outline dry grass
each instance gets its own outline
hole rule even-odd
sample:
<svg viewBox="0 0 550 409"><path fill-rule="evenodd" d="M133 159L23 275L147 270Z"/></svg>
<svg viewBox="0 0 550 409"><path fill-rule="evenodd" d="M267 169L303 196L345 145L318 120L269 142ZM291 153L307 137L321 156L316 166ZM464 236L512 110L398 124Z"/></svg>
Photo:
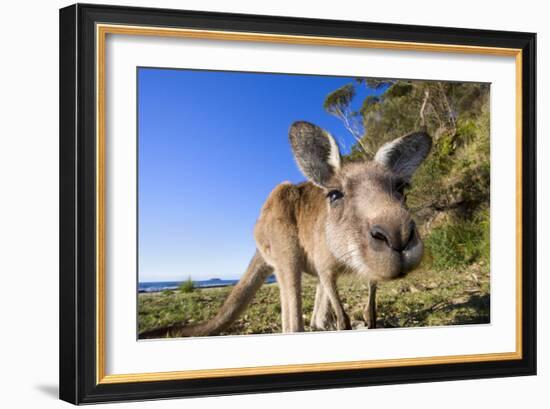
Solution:
<svg viewBox="0 0 550 409"><path fill-rule="evenodd" d="M400 280L380 284L377 295L378 317L377 326L381 328L414 327L488 323L490 318L490 302L489 267L482 262L465 267L461 270L419 270ZM222 304L232 287L200 289L188 293L176 291L138 294L139 325L139 332L179 322L192 323L211 318ZM235 335L277 333L281 332L279 293L277 284L266 284L261 288L246 311L223 335ZM339 282L339 290L346 310L350 316L353 327L357 329L366 327L362 312L367 302L368 292L367 284L352 277L343 277ZM315 279L306 277L303 284L304 316L306 331L310 331L309 322L312 313L316 283Z"/></svg>

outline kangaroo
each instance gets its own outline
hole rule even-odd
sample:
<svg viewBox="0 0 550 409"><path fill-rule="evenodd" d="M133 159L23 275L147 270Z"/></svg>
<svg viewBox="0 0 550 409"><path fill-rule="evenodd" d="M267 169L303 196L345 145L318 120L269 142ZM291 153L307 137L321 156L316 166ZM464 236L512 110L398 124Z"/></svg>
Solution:
<svg viewBox="0 0 550 409"><path fill-rule="evenodd" d="M282 183L275 187L264 204L254 229L254 236L257 248L244 275L232 291L215 317L209 321L187 326L178 324L141 333L139 338L152 338L164 336L204 336L218 334L230 326L246 308L267 277L274 272L280 291L282 329L283 333L303 331L301 279L303 273L316 276L318 280L311 326L315 329L327 329L331 324L331 315L335 316L335 326L337 330L351 329L350 320L343 307L337 291L337 277L344 273L353 273L369 282L369 302L364 314L370 329L376 326L375 294L377 282L401 277L419 265L423 254L423 245L414 221L406 207L404 191L417 168L430 153L432 141L426 132L415 132L384 144L377 152L372 161L343 163L337 143L328 132L308 122L301 121L293 123L289 132L290 145L299 168L308 181L300 184Z"/></svg>

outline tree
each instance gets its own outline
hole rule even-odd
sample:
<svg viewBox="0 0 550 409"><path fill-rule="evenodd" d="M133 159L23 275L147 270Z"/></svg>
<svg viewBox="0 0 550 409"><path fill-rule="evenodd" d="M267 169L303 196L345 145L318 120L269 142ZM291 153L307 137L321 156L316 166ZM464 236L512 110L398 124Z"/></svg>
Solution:
<svg viewBox="0 0 550 409"><path fill-rule="evenodd" d="M372 155L363 144L362 139L364 132L361 122L362 122L360 112L353 111L351 107L351 102L355 96L356 93L354 85L351 83L345 85L329 94L326 98L323 106L326 111L341 120L344 126L350 133L353 137L358 145L368 154Z"/></svg>
<svg viewBox="0 0 550 409"><path fill-rule="evenodd" d="M415 176L416 181L409 193L409 204L421 212L427 221L433 219L436 214L444 212L462 217L470 217L480 208L488 207L489 197L489 88L488 84L430 81L359 78L327 95L324 104L325 110L341 120L356 142L344 159L350 161L370 159L381 145L390 140L422 128L427 130L432 136L434 143L431 155ZM360 108L356 113L351 107L358 86L365 86L370 90L382 91L378 96L370 95L363 100Z"/></svg>

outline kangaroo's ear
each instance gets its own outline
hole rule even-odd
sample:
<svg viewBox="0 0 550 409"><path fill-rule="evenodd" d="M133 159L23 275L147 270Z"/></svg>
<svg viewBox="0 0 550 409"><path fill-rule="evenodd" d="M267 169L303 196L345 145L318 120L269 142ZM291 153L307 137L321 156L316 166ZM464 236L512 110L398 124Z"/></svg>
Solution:
<svg viewBox="0 0 550 409"><path fill-rule="evenodd" d="M393 140L382 145L376 154L374 160L396 173L410 180L415 171L428 155L431 149L432 143L431 137L426 132L416 132Z"/></svg>
<svg viewBox="0 0 550 409"><path fill-rule="evenodd" d="M313 183L321 187L327 187L327 183L340 171L341 165L341 156L337 145L334 139L329 133L317 126L307 122L299 121L292 124L289 133L289 140L298 166L303 174Z"/></svg>

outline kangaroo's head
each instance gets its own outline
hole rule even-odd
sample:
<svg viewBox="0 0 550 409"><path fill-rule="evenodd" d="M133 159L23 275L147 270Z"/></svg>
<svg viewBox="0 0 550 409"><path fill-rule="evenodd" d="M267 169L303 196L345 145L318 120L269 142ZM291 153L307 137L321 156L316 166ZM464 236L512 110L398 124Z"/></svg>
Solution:
<svg viewBox="0 0 550 409"><path fill-rule="evenodd" d="M415 268L420 263L423 253L423 245L412 217L406 206L404 192L417 168L427 156L431 148L431 138L424 132L413 133L384 144L375 155L374 160L357 163L343 163L336 142L330 134L317 126L306 122L296 122L291 126L289 138L299 168L308 179L322 190L326 197L326 220L324 231L328 248L334 257L347 267L373 280L386 280L396 278Z"/></svg>

